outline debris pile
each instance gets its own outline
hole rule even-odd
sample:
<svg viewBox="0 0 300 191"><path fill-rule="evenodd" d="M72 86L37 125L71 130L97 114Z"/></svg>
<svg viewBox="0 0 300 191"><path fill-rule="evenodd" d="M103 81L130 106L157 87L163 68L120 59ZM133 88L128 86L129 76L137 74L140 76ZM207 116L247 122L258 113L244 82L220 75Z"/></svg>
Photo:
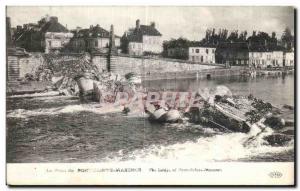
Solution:
<svg viewBox="0 0 300 191"><path fill-rule="evenodd" d="M102 103L114 103L116 100L119 92L126 92L128 97L127 99L132 98L137 91L140 90L139 87L117 74L111 73L103 73L99 75L99 79L98 80L93 82L94 88L94 100L99 102Z"/></svg>
<svg viewBox="0 0 300 191"><path fill-rule="evenodd" d="M53 88L58 90L63 94L78 94L79 89L75 80L87 73L91 74L92 78L97 79L98 74L98 70L96 66L90 62L90 58L88 54L73 55L49 54L45 54L43 57L43 62L36 72L33 77L39 81L52 81L53 85Z"/></svg>

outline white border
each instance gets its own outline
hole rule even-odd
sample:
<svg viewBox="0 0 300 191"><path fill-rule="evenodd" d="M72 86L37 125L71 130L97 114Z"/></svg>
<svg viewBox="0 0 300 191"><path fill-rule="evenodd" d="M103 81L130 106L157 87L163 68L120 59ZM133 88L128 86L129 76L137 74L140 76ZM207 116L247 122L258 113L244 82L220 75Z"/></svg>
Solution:
<svg viewBox="0 0 300 191"><path fill-rule="evenodd" d="M0 102L1 106L0 108L1 116L1 128L0 137L2 142L0 152L0 162L1 166L0 171L1 182L0 186L1 190L6 190L10 189L5 184L5 132L6 128L5 119L5 75L6 77L5 68L5 6L8 5L50 5L54 6L67 5L171 5L190 6L195 5L202 6L200 5L217 6L227 6L231 5L238 6L249 6L253 5L258 6L262 5L277 6L295 6L298 10L300 6L300 0L255 0L251 1L229 0L202 0L201 2L196 0L166 0L163 2L160 0L143 1L139 0L102 0L101 3L95 0L69 0L71 1L63 0L31 0L27 1L23 0L0 0L0 37L1 41L0 46L0 55L2 67L4 67L0 71L0 75L1 81L0 85L1 91L0 95L2 101ZM18 190L42 190L41 188L18 188ZM300 26L299 25L299 19L297 19L296 27ZM68 188L55 189L58 190L67 190ZM70 188L73 190L78 190L81 188ZM49 190L52 188L44 188L43 190ZM297 89L299 89L299 81L296 83L298 84ZM299 55L299 47L296 54ZM297 136L299 140L299 129ZM300 116L298 111L297 118ZM299 147L297 147L297 154L298 152ZM108 188L101 188L106 190ZM215 189L209 189L212 190L217 190ZM135 188L130 188L131 190ZM115 189L119 190L120 188ZM298 14L299 16L299 9ZM298 71L297 74L298 77Z"/></svg>

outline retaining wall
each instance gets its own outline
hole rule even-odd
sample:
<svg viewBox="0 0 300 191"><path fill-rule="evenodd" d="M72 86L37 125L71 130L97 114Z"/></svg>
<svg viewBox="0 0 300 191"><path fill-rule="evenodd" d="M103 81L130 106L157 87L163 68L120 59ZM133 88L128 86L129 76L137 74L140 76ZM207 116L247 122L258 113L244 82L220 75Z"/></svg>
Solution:
<svg viewBox="0 0 300 191"><path fill-rule="evenodd" d="M124 75L130 72L134 72L138 74L143 75L154 73L178 72L199 71L207 69L213 69L222 68L224 67L219 65L213 64L198 64L188 61L182 61L170 59L154 58L144 58L124 56L112 56L111 61L111 71ZM106 56L100 55L93 55L92 58L93 63L97 65L100 71L105 70L107 66L107 60Z"/></svg>

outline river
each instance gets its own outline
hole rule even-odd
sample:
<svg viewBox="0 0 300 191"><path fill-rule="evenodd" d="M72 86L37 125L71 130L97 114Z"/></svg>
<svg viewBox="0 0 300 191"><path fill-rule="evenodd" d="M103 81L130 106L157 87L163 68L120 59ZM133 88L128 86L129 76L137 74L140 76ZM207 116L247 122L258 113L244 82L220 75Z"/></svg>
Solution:
<svg viewBox="0 0 300 191"><path fill-rule="evenodd" d="M242 144L251 136L251 132L247 134L243 133L224 133L217 130L189 123L175 124L164 124L150 123L145 114L135 115L125 115L120 113L104 114L98 112L96 108L90 109L92 104L80 104L77 97L58 96L53 94L43 93L39 94L7 97L7 162L90 162L113 161L152 161L167 160L196 161L294 161L294 140L284 146L269 146L261 139L257 139L246 145ZM246 77L225 77L208 80L164 80L143 82L143 86L149 90L195 91L202 88L214 88L220 85L227 86L234 94L247 95L252 94L279 107L285 104L294 105L294 75L290 75L283 77L258 77L253 79Z"/></svg>

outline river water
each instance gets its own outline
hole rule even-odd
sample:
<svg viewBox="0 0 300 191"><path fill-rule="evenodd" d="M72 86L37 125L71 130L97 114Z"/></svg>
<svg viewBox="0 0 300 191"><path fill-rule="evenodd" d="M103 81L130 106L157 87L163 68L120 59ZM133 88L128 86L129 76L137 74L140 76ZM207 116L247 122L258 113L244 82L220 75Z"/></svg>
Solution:
<svg viewBox="0 0 300 191"><path fill-rule="evenodd" d="M7 97L7 162L75 162L128 161L144 161L177 160L186 162L195 161L294 161L294 140L283 146L269 146L260 136L251 142L245 143L254 133L224 133L217 130L186 122L181 124L164 124L150 123L145 114L133 115L126 115L119 113L104 114L92 104L80 104L77 97L56 96L54 92L29 95ZM143 86L149 90L195 91L202 87L214 88L220 85L226 85L234 94L247 95L252 94L279 107L285 104L294 105L294 75L290 75L283 77L264 77L251 79L246 77L225 77L208 80L164 80L143 82ZM293 134L294 127L288 129L289 134ZM289 116L293 119L293 113Z"/></svg>

